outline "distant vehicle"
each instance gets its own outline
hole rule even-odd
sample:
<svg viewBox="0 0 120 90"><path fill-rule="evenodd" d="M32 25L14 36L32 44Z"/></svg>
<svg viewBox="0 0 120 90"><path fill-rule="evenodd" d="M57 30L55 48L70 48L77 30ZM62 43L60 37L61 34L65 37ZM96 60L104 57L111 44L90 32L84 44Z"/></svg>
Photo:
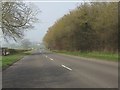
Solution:
<svg viewBox="0 0 120 90"><path fill-rule="evenodd" d="M8 48L7 47L3 47L1 48L2 52L2 56L3 54L5 56L10 54L10 52Z"/></svg>

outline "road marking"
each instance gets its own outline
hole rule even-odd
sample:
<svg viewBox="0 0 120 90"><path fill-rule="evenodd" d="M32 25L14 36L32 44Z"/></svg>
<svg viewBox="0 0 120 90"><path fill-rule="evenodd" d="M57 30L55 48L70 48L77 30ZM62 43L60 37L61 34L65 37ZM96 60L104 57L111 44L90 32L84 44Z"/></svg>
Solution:
<svg viewBox="0 0 120 90"><path fill-rule="evenodd" d="M51 58L46 55L45 56L45 57L50 59L50 60L54 61L55 60Z"/></svg>
<svg viewBox="0 0 120 90"><path fill-rule="evenodd" d="M50 60L54 61L51 57Z"/></svg>
<svg viewBox="0 0 120 90"><path fill-rule="evenodd" d="M46 58L48 57L47 55Z"/></svg>
<svg viewBox="0 0 120 90"><path fill-rule="evenodd" d="M72 71L72 69L64 65L60 65L63 67L71 71Z"/></svg>

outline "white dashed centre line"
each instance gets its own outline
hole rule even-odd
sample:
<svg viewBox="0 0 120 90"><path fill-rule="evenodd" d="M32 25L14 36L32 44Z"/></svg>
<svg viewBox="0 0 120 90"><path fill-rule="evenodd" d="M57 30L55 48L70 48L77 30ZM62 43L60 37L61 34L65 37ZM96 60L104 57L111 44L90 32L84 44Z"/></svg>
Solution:
<svg viewBox="0 0 120 90"><path fill-rule="evenodd" d="M50 60L54 61L51 57Z"/></svg>
<svg viewBox="0 0 120 90"><path fill-rule="evenodd" d="M50 60L54 61L54 60L46 55L45 56L45 57L50 59Z"/></svg>
<svg viewBox="0 0 120 90"><path fill-rule="evenodd" d="M60 65L63 67L71 71L72 71L72 69L64 65Z"/></svg>

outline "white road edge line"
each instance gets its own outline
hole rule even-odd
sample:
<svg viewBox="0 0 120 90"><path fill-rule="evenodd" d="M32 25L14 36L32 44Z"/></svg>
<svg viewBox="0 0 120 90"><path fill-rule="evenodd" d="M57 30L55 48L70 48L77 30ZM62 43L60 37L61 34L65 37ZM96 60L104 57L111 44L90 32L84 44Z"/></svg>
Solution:
<svg viewBox="0 0 120 90"><path fill-rule="evenodd" d="M60 65L63 67L71 71L72 71L72 69L64 65Z"/></svg>

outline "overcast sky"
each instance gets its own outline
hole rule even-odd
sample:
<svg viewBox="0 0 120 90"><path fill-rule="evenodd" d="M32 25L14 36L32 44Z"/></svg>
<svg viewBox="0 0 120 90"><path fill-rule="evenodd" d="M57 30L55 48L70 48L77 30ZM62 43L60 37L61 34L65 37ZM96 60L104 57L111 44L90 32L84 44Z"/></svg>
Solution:
<svg viewBox="0 0 120 90"><path fill-rule="evenodd" d="M41 42L45 34L49 27L53 25L55 22L57 20L61 17L65 15L63 14L66 14L71 10L76 8L79 3L77 2L31 2L38 7L41 11L41 12L38 16L39 21L40 19L39 23L37 23L35 24L35 28L32 30L25 33L25 38L27 38L31 40L32 41L34 41Z"/></svg>

